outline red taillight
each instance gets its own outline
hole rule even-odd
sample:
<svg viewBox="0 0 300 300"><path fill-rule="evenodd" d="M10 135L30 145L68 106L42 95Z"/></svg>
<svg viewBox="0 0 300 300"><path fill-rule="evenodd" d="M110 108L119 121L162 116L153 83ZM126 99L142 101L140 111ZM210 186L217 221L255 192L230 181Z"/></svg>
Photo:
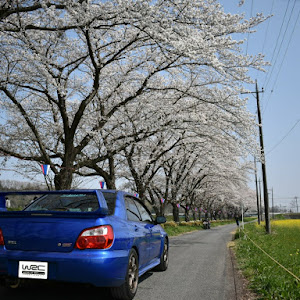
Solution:
<svg viewBox="0 0 300 300"><path fill-rule="evenodd" d="M76 243L75 247L81 250L86 249L106 249L112 246L114 239L114 235L112 227L109 225L104 225L106 226L102 226L85 229L80 235L77 240Z"/></svg>
<svg viewBox="0 0 300 300"><path fill-rule="evenodd" d="M4 239L3 234L1 228L0 230L0 246L4 246Z"/></svg>

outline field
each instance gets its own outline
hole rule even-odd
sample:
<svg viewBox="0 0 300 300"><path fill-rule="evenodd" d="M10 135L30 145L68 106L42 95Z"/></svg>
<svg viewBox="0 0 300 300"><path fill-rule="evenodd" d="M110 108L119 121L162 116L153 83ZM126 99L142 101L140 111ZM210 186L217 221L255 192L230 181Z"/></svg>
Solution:
<svg viewBox="0 0 300 300"><path fill-rule="evenodd" d="M300 299L300 220L276 220L271 222L271 229L272 233L268 235L265 232L264 224L260 225L256 223L246 224L245 231L240 233L240 238L236 240L236 252L239 265L243 272L250 282L250 286L260 297L260 299L287 299L292 300ZM274 260L281 264L280 267Z"/></svg>

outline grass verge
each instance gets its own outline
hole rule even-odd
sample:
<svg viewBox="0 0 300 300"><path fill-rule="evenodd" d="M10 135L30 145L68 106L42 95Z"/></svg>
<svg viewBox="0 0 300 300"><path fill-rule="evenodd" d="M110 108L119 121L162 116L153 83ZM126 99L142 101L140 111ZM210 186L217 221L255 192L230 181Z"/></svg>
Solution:
<svg viewBox="0 0 300 300"><path fill-rule="evenodd" d="M163 226L165 230L168 234L170 236L176 236L181 234L198 230L203 230L202 223L203 222L198 220L196 221L190 221L188 222L182 221L178 223L171 221L166 222ZM235 220L213 220L215 221L211 221L211 227L216 227L221 225L225 225L235 223ZM245 222L253 220L256 217L246 218Z"/></svg>
<svg viewBox="0 0 300 300"><path fill-rule="evenodd" d="M183 221L179 223L177 223L173 221L169 221L164 224L162 224L162 226L169 236L176 236L185 233L203 229L202 226L202 222L200 221L195 221L187 222Z"/></svg>
<svg viewBox="0 0 300 300"><path fill-rule="evenodd" d="M194 226L175 226L177 227L169 226L165 226L164 228L168 235L171 236L176 236L181 234L190 232L198 230L201 230L202 228Z"/></svg>
<svg viewBox="0 0 300 300"><path fill-rule="evenodd" d="M253 242L246 237L244 233L241 233L240 237L236 242L236 254L239 266L250 283L250 287L263 299L300 299L300 282L294 277L276 263L253 244L255 243L282 265L299 278L300 276L300 220L276 220L271 222L271 228L272 234L266 234L264 224L260 225L256 223L245 224L245 233Z"/></svg>

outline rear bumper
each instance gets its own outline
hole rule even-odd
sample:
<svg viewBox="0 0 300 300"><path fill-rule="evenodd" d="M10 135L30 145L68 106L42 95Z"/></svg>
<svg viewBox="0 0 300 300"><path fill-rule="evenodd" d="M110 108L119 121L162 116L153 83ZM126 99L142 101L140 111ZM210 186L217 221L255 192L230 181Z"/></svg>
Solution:
<svg viewBox="0 0 300 300"><path fill-rule="evenodd" d="M48 280L62 281L67 282L73 282L88 283L97 286L102 287L121 286L124 282L127 269L129 251L123 250L117 250L113 251L109 250L90 250L92 249L80 250L75 249L70 253L48 252L26 251L7 250L3 247L0 246L0 276L4 277L8 276L13 277L18 277L18 271L19 261L33 261L48 262Z"/></svg>

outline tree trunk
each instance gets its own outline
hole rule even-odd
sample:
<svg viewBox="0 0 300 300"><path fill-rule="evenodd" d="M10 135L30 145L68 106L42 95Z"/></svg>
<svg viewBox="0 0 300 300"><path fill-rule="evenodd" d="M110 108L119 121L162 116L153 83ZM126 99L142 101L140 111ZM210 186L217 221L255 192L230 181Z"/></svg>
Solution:
<svg viewBox="0 0 300 300"><path fill-rule="evenodd" d="M105 179L107 187L107 189L116 189L115 180L116 182L115 173L115 162L114 157L112 154L109 158L109 177L108 175Z"/></svg>
<svg viewBox="0 0 300 300"><path fill-rule="evenodd" d="M160 216L164 216L164 211L165 205L162 203L160 203Z"/></svg>
<svg viewBox="0 0 300 300"><path fill-rule="evenodd" d="M158 216L162 216L162 215L159 209L155 206L153 206L153 209L157 217Z"/></svg>
<svg viewBox="0 0 300 300"><path fill-rule="evenodd" d="M193 220L196 221L196 213L194 209L192 214L193 216Z"/></svg>
<svg viewBox="0 0 300 300"><path fill-rule="evenodd" d="M176 204L172 204L173 208L173 219L175 222L179 222L179 209Z"/></svg>
<svg viewBox="0 0 300 300"><path fill-rule="evenodd" d="M69 132L65 132L65 155L64 153L63 161L58 173L55 174L54 180L55 190L66 190L71 189L72 185L73 175L74 171L73 167L75 159L76 156L75 151L73 144L74 140L74 134L73 134L68 131Z"/></svg>
<svg viewBox="0 0 300 300"><path fill-rule="evenodd" d="M115 180L110 178L105 178L105 181L107 189L111 189L114 190L116 189Z"/></svg>
<svg viewBox="0 0 300 300"><path fill-rule="evenodd" d="M64 190L71 189L73 176L73 172L72 172L71 168L62 168L59 173L55 175L54 180L55 190Z"/></svg>
<svg viewBox="0 0 300 300"><path fill-rule="evenodd" d="M185 210L185 221L188 222L190 221L189 212L189 211L186 207Z"/></svg>

